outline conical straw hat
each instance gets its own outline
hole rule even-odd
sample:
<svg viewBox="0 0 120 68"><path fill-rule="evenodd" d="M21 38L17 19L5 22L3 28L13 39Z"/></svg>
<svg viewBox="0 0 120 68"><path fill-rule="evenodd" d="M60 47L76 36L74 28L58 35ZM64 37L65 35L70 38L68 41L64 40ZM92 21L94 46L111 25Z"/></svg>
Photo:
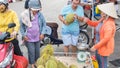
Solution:
<svg viewBox="0 0 120 68"><path fill-rule="evenodd" d="M97 6L99 10L100 10L109 16L113 17L114 18L118 18L115 7L114 3L105 3L107 4L102 4Z"/></svg>

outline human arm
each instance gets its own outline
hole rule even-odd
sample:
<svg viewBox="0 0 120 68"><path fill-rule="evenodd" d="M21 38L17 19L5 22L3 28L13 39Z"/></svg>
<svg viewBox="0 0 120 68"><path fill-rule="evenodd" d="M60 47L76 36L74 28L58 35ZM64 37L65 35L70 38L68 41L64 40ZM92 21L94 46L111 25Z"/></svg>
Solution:
<svg viewBox="0 0 120 68"><path fill-rule="evenodd" d="M14 31L18 32L20 28L20 24L16 13L14 13L12 17L13 17L13 22L17 25L14 27Z"/></svg>
<svg viewBox="0 0 120 68"><path fill-rule="evenodd" d="M11 32L11 37L15 37L17 35L20 28L20 24L16 13L13 11L12 17L13 21L14 24L15 22L16 26L14 28L12 34Z"/></svg>
<svg viewBox="0 0 120 68"><path fill-rule="evenodd" d="M104 18L101 18L97 21L93 21L86 17L81 17L83 21L84 22L91 26L95 27L101 22L102 22Z"/></svg>
<svg viewBox="0 0 120 68"><path fill-rule="evenodd" d="M74 18L78 20L79 22L83 22L84 18L79 16L75 14L74 13Z"/></svg>
<svg viewBox="0 0 120 68"><path fill-rule="evenodd" d="M41 23L40 28L40 39L42 40L44 38L44 34L46 34L46 30L45 32L46 28L46 22L44 17L42 13L38 13L40 14L40 19Z"/></svg>
<svg viewBox="0 0 120 68"><path fill-rule="evenodd" d="M59 15L58 17L61 22L66 25L67 25L67 23L65 19L64 19L62 15Z"/></svg>
<svg viewBox="0 0 120 68"><path fill-rule="evenodd" d="M72 5L68 5L64 7L63 7L59 15L58 14L58 19L65 25L69 25L69 24L66 19L67 15L71 14L69 15L73 14L70 12L71 8L70 10L71 6ZM72 17L73 17L73 16L72 15Z"/></svg>
<svg viewBox="0 0 120 68"><path fill-rule="evenodd" d="M84 21L87 20L86 23L91 26L96 27L97 26L99 22L97 21L93 21L87 18L84 18Z"/></svg>
<svg viewBox="0 0 120 68"><path fill-rule="evenodd" d="M28 37L26 35L26 30L27 26L25 26L25 23L24 25L21 19L20 20L20 30L22 37L23 40L28 40Z"/></svg>
<svg viewBox="0 0 120 68"><path fill-rule="evenodd" d="M84 17L84 10L82 6L78 6L78 9L77 7L76 11L74 15L75 19L76 19L80 22L78 23L81 23L83 22L83 18L81 17Z"/></svg>

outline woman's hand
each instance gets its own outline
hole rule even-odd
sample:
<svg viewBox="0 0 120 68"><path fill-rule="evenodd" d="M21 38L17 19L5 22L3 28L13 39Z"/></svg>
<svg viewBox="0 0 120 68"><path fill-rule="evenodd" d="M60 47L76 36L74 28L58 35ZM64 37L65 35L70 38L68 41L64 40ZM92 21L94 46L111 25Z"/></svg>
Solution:
<svg viewBox="0 0 120 68"><path fill-rule="evenodd" d="M83 18L83 22L87 23L89 20L89 18L85 17Z"/></svg>
<svg viewBox="0 0 120 68"><path fill-rule="evenodd" d="M104 17L102 17L97 21L101 22L106 18Z"/></svg>
<svg viewBox="0 0 120 68"><path fill-rule="evenodd" d="M23 40L24 39L26 41L30 38L26 37L28 36L24 36Z"/></svg>
<svg viewBox="0 0 120 68"><path fill-rule="evenodd" d="M43 40L44 38L44 34L41 34L40 36L40 40Z"/></svg>
<svg viewBox="0 0 120 68"><path fill-rule="evenodd" d="M90 50L93 52L97 51L96 50L94 47L94 45Z"/></svg>

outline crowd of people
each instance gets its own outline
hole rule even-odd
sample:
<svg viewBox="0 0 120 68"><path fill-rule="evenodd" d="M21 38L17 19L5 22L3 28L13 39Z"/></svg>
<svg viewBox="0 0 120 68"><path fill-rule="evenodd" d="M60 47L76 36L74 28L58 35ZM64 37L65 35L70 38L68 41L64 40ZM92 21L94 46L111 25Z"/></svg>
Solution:
<svg viewBox="0 0 120 68"><path fill-rule="evenodd" d="M84 16L84 10L82 5L80 3L82 2L79 0L71 0L67 1L69 2L67 6L63 7L63 9L61 9L61 12L58 17L61 22L62 26L61 31L62 38L64 46L63 49L65 53L66 57L67 56L70 48L71 47L73 53L76 53L77 51L77 45L79 33L80 28L79 27L80 23L84 22L91 26L95 27L95 43L91 48L90 50L94 52L96 52L96 56L99 66L99 68L107 68L107 59L114 51L114 45L115 27L115 19L118 18L116 13L115 6L116 0L110 0L110 3L105 3L109 1L106 1L102 0L101 4L98 4L97 6L100 11L101 18L97 21L93 21L88 18ZM17 38L17 34L20 29L20 31L22 36L22 40L24 40L26 46L28 51L29 64L31 64L31 68L35 68L35 64L36 60L40 57L40 41L44 39L44 36L46 27L46 23L45 18L41 12L42 7L41 4L40 0L26 0L25 7L26 10L22 12L21 13L20 22L15 11L11 10L9 7L8 0L0 0L0 32L5 32L9 23L14 22L16 25L16 27L9 31L11 34L11 39L10 39L14 46L14 54L18 55L23 56L23 55L19 47L19 42ZM66 16L71 13L74 14L73 20L75 20L70 24L69 25L67 21L66 20ZM99 2L99 0L96 1ZM74 54L73 56L75 56Z"/></svg>
<svg viewBox="0 0 120 68"><path fill-rule="evenodd" d="M62 36L64 43L64 51L66 54L69 50L69 46L72 46L72 51L75 52L76 52L76 48L75 48L77 44L76 44L78 39L78 35L76 31L78 30L76 29L80 29L74 24L76 23L80 23L79 20L80 20L87 23L88 25L96 27L95 30L95 43L91 48L90 50L94 52L96 52L96 58L98 62L99 68L108 68L107 65L107 60L108 62L107 58L111 55L109 54L112 54L114 50L114 38L116 29L115 24L115 19L118 18L117 15L115 7L115 2L117 1L113 0L115 1L110 1L110 3L104 3L109 1L105 1L101 2L101 0L96 2L100 2L99 3L97 6L100 11L101 18L97 21L93 21L88 18L82 16L85 16L83 15L78 15L80 14L84 14L83 8L82 7L80 11L79 5L81 7L79 3L80 3L79 0L71 0L71 2L69 1L68 6L63 8L61 13L59 17L60 21L63 22L62 31ZM68 14L70 13L74 13L74 22L71 22L73 23L69 25L65 24L68 22L65 21L67 13ZM71 27L74 26L74 28ZM78 13L76 12L79 11ZM110 8L111 8L110 10L109 8ZM108 12L108 8L109 10Z"/></svg>

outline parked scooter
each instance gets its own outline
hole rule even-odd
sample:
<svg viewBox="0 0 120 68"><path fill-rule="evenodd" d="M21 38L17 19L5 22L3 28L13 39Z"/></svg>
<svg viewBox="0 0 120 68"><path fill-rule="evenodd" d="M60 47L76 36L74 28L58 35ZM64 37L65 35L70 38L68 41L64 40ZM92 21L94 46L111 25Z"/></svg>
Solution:
<svg viewBox="0 0 120 68"><path fill-rule="evenodd" d="M0 33L0 68L27 68L28 62L26 58L22 56L18 56L14 54L14 48L13 44L9 41L10 42L6 42L5 40L10 38L10 33L8 31L9 29L14 27L17 25L14 23L10 23L8 26L8 30L7 28L6 32ZM18 67L17 63L18 65L18 62L22 62L19 64L24 63L21 67ZM22 61L17 61L20 60Z"/></svg>
<svg viewBox="0 0 120 68"><path fill-rule="evenodd" d="M44 44L42 45L49 43L54 44L59 46L59 44L63 44L62 38L61 40L60 38L59 40L57 31L58 25L59 24L50 22L46 24L48 25L47 26L46 29L47 27L45 37L42 43L40 44ZM80 32L79 36L78 43L82 43L80 42L84 43L89 44L89 37L87 33L86 27L86 23L85 25L80 26Z"/></svg>

